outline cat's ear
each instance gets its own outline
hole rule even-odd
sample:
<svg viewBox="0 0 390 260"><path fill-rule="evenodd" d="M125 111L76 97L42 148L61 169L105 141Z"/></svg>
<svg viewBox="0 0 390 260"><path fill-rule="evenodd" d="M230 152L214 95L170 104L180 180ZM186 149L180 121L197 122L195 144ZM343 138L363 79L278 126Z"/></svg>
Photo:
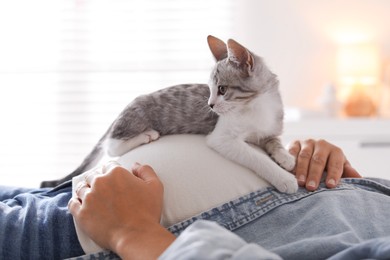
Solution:
<svg viewBox="0 0 390 260"><path fill-rule="evenodd" d="M250 73L254 70L254 58L252 54L244 47L240 44L232 39L229 39L227 43L228 55L228 59L229 61L234 63L241 69L245 72L247 72L249 77Z"/></svg>
<svg viewBox="0 0 390 260"><path fill-rule="evenodd" d="M222 60L228 57L227 47L226 44L221 40L213 36L209 35L207 38L208 44L211 51L217 62L218 61Z"/></svg>

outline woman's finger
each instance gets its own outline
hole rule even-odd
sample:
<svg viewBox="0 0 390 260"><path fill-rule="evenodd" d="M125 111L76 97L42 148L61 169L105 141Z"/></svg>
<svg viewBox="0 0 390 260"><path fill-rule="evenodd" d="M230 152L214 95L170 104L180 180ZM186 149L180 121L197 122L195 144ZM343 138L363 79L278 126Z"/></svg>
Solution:
<svg viewBox="0 0 390 260"><path fill-rule="evenodd" d="M102 166L102 174L105 174L109 172L115 168L117 167L121 167L121 164L118 162L114 160L110 160L112 161L109 161L105 164Z"/></svg>
<svg viewBox="0 0 390 260"><path fill-rule="evenodd" d="M149 181L152 180L157 179L157 176L154 170L148 165L142 165L138 163L135 163L132 167L132 171L134 175L145 181Z"/></svg>
<svg viewBox="0 0 390 260"><path fill-rule="evenodd" d="M314 151L314 144L315 144L314 140L310 139L306 140L301 143L301 148L299 152L297 157L296 170L295 169L297 179L300 186L304 186L306 183L308 173L311 159Z"/></svg>
<svg viewBox="0 0 390 260"><path fill-rule="evenodd" d="M80 211L81 207L81 201L78 199L74 197L73 197L69 200L68 205L69 212L73 215L75 215Z"/></svg>
<svg viewBox="0 0 390 260"><path fill-rule="evenodd" d="M91 186L92 183L95 177L99 175L102 175L102 167L100 166L98 166L84 173L84 182Z"/></svg>
<svg viewBox="0 0 390 260"><path fill-rule="evenodd" d="M290 154L294 156L297 161L297 159L298 155L301 149L301 144L299 140L295 140L295 141L289 143L286 148ZM296 169L296 165L293 170L293 173L295 173Z"/></svg>
<svg viewBox="0 0 390 260"><path fill-rule="evenodd" d="M314 143L314 150L311 158L310 161L307 179L306 184L306 188L311 191L317 189L318 186L322 176L327 164L329 155L330 153L330 149L326 142L321 140Z"/></svg>
<svg viewBox="0 0 390 260"><path fill-rule="evenodd" d="M344 171L342 177L347 178L362 178L362 176L353 168L348 160L347 159L344 165Z"/></svg>
<svg viewBox="0 0 390 260"><path fill-rule="evenodd" d="M86 194L90 191L90 185L84 181L85 182L80 182L77 187L75 192L78 199L80 199L81 204L82 202L85 198Z"/></svg>
<svg viewBox="0 0 390 260"><path fill-rule="evenodd" d="M343 173L344 164L345 162L345 158L344 154L340 148L334 146L331 151L329 155L328 161L326 167L327 174L326 178L325 183L328 188L333 188L337 186Z"/></svg>

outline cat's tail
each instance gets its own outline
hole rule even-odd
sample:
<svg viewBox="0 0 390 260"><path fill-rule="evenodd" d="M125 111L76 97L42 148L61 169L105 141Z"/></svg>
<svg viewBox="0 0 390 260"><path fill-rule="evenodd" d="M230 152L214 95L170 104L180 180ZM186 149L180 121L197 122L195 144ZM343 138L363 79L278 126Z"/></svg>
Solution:
<svg viewBox="0 0 390 260"><path fill-rule="evenodd" d="M99 142L87 156L83 161L80 166L73 171L73 172L61 179L49 181L43 181L40 186L41 188L48 187L54 187L67 181L72 179L74 177L90 169L97 164L104 155L104 153L103 149L101 145L101 141L99 141Z"/></svg>

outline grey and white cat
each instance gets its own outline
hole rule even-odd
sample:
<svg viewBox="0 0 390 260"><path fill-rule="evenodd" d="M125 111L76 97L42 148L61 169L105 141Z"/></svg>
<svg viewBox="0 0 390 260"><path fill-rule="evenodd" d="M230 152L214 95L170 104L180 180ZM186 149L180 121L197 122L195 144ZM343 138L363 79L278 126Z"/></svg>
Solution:
<svg viewBox="0 0 390 260"><path fill-rule="evenodd" d="M298 187L295 177L290 172L295 166L295 158L285 150L279 138L283 128L283 106L278 87L279 83L276 76L267 67L261 57L257 56L235 41L230 39L226 43L215 37L209 35L207 39L211 51L216 59L216 63L211 73L209 85L201 84L179 85L160 90L156 92L138 97L125 108L91 152L76 170L61 180L44 182L42 186L55 186L95 166L106 152L113 157L120 156L140 145L156 140L161 136L173 134L202 134L207 135L207 144L225 157L252 170L282 192L292 193L297 191ZM253 146L259 147L273 158L282 168L278 172L268 170L264 163L264 154Z"/></svg>

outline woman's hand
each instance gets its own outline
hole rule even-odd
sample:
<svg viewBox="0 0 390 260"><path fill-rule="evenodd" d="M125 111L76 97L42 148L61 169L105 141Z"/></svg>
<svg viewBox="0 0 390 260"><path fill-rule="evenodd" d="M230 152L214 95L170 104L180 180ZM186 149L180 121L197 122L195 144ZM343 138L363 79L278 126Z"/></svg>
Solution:
<svg viewBox="0 0 390 260"><path fill-rule="evenodd" d="M319 140L307 139L309 140L301 141L297 140L289 144L288 147L289 152L297 158L296 165L294 172L300 186L305 186L307 190L312 191L317 189L324 171L328 171L325 182L328 188L333 188L337 186L341 177L360 178L360 174L350 165L343 152L340 148L324 140Z"/></svg>
<svg viewBox="0 0 390 260"><path fill-rule="evenodd" d="M111 167L103 167L103 173L94 174L87 177L84 184L77 189L77 197L71 199L68 206L71 213L82 230L100 246L115 252L125 259L130 258L147 259L152 258L156 259L174 240L174 236L160 225L163 197L163 186L152 168L148 166L134 165L131 173L117 164L111 164Z"/></svg>

